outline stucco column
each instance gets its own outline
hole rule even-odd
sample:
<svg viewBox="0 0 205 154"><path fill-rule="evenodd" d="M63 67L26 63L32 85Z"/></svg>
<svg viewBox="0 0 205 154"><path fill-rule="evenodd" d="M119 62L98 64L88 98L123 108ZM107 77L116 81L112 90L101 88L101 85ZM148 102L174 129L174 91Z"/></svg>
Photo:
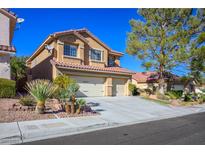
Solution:
<svg viewBox="0 0 205 154"><path fill-rule="evenodd" d="M84 43L79 43L78 49L79 57L82 61L81 64L84 65L84 58L85 60L84 55Z"/></svg>
<svg viewBox="0 0 205 154"><path fill-rule="evenodd" d="M53 80L57 77L58 73L57 69L55 65L52 65L52 80Z"/></svg>
<svg viewBox="0 0 205 154"><path fill-rule="evenodd" d="M125 89L126 87L125 92L125 96L130 96L131 95L131 91L130 93L128 86L129 88L129 83L131 83L131 79L128 79L125 85Z"/></svg>
<svg viewBox="0 0 205 154"><path fill-rule="evenodd" d="M108 77L106 78L105 87L105 96L112 96L112 77Z"/></svg>
<svg viewBox="0 0 205 154"><path fill-rule="evenodd" d="M63 61L63 60L64 52L63 54L64 50L64 43L60 41L57 41L57 61Z"/></svg>

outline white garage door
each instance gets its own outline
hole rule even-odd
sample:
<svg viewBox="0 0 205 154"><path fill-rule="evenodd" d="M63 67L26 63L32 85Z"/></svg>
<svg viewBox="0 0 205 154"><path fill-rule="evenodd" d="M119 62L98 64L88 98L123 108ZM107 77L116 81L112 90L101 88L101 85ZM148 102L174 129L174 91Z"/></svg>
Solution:
<svg viewBox="0 0 205 154"><path fill-rule="evenodd" d="M113 96L124 96L125 88L125 80L121 79L113 79L113 89L112 93L113 91Z"/></svg>
<svg viewBox="0 0 205 154"><path fill-rule="evenodd" d="M97 96L104 96L104 83L105 79L104 78L88 77L75 76L71 76L71 78L75 79L79 85L80 87L79 91L77 92L77 96L80 97Z"/></svg>

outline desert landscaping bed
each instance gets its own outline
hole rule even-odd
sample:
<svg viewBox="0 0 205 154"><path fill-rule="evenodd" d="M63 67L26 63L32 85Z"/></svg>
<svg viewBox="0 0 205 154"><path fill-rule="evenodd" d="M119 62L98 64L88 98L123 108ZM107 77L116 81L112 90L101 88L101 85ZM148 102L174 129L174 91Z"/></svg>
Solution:
<svg viewBox="0 0 205 154"><path fill-rule="evenodd" d="M23 106L19 103L17 102L20 100L16 99L0 99L0 123L7 122L25 121L34 120L48 119L65 118L73 117L86 116L92 116L97 115L99 114L93 111L89 108L88 109L86 112L84 111L79 114L69 114L65 112L60 108L60 104L58 102L54 100L50 100L50 101L46 103L46 109L44 114L39 114L35 112L35 106Z"/></svg>
<svg viewBox="0 0 205 154"><path fill-rule="evenodd" d="M188 101L186 102L179 99L173 99L165 100L157 98L157 96L155 95L145 95L141 96L141 98L149 100L153 102L159 103L159 104L163 105L178 106L190 106L202 104L205 102L192 101Z"/></svg>

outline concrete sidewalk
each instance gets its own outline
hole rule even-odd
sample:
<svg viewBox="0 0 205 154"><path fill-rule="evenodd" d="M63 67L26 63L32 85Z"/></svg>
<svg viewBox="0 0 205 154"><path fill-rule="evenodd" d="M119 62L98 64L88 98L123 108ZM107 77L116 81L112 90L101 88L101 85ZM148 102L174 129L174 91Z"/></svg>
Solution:
<svg viewBox="0 0 205 154"><path fill-rule="evenodd" d="M158 120L175 117L202 112L205 112L205 105L201 105L189 107L175 107L165 106L142 99L138 97L108 97L99 98L86 98L88 104L92 105L92 108L100 113L102 115L82 117L77 117L57 119L42 120L30 121L17 122L9 123L0 123L0 144L15 144L32 141L50 138L71 135L103 129L122 126L126 125L133 124Z"/></svg>

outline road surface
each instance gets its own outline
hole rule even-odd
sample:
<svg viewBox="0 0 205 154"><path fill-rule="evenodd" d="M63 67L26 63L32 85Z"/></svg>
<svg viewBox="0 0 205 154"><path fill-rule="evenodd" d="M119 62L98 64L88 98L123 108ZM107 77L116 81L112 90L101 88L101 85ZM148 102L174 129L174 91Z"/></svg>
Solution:
<svg viewBox="0 0 205 154"><path fill-rule="evenodd" d="M155 145L178 144L182 145L187 144L193 145L198 144L205 144L205 113L201 113L199 114L195 114L182 117L168 119L139 124L132 125L115 128L106 129L87 133L69 136L55 138L25 143L23 144L38 145L122 145Z"/></svg>

